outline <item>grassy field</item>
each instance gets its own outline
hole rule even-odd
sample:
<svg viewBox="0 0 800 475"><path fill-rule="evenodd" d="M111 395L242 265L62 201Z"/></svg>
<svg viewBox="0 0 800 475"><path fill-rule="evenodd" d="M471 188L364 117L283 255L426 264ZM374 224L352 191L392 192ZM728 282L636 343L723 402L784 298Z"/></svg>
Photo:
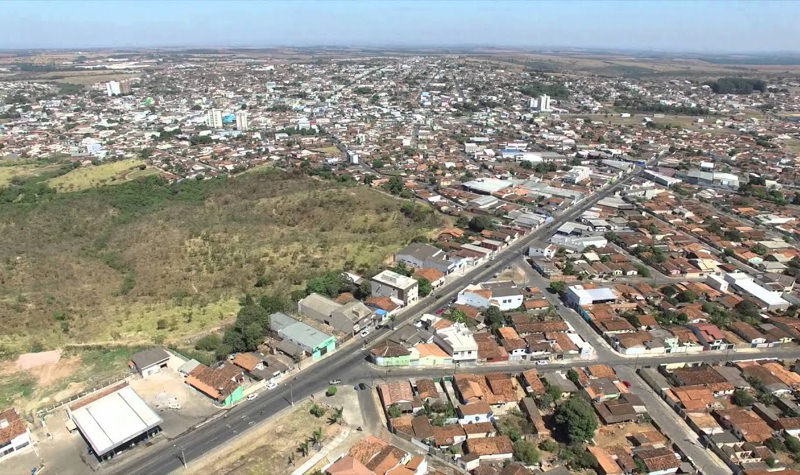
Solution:
<svg viewBox="0 0 800 475"><path fill-rule="evenodd" d="M25 179L36 176L43 173L56 170L62 166L59 164L49 164L23 163L16 161L0 161L0 188L8 186L14 178Z"/></svg>
<svg viewBox="0 0 800 475"><path fill-rule="evenodd" d="M0 336L0 354L7 358L23 352L57 348L69 343L122 342L139 344L151 342L179 343L207 329L216 328L236 314L239 298L246 293L287 293L304 286L305 280L327 270L344 267L360 272L375 268L390 254L416 236L426 234L443 223L433 214L416 223L401 213L399 200L363 187L352 187L269 169L232 178L169 185L153 177L80 191L49 194L39 197L22 196L0 207L0 314L5 330ZM253 285L260 277L269 284L258 288ZM83 182L100 183L97 174Z"/></svg>
<svg viewBox="0 0 800 475"><path fill-rule="evenodd" d="M46 181L49 186L61 192L68 191L79 191L103 185L112 184L157 173L157 170L147 169L141 171L138 167L144 164L144 160L134 159L127 159L118 161L78 168L66 174Z"/></svg>

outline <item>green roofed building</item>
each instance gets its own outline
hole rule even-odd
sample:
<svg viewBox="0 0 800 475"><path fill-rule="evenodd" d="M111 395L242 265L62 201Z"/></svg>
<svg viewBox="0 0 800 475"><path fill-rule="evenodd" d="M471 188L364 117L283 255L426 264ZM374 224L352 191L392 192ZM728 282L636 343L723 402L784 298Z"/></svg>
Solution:
<svg viewBox="0 0 800 475"><path fill-rule="evenodd" d="M300 347L314 359L318 359L326 353L335 349L336 340L334 336L327 334L293 318L283 313L278 312L270 315L270 328L278 334L281 338L290 342Z"/></svg>

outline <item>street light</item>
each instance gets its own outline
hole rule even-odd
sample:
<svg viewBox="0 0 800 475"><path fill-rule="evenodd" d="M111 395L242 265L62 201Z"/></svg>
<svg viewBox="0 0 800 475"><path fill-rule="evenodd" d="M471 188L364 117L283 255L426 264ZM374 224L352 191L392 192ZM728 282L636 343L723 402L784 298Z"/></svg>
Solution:
<svg viewBox="0 0 800 475"><path fill-rule="evenodd" d="M188 468L187 467L187 466L184 449L181 445L174 444L174 447L176 447L181 450L180 451L180 455L178 457L182 464L184 469Z"/></svg>

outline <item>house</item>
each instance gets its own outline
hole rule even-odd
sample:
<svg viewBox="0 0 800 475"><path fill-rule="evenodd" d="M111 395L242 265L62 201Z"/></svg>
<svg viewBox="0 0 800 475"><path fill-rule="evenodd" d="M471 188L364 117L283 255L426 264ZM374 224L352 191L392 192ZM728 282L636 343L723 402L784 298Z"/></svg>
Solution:
<svg viewBox="0 0 800 475"><path fill-rule="evenodd" d="M500 461L511 460L513 457L513 449L511 441L507 436L490 437L467 439L464 444L465 455L462 459L462 463L465 469L470 470L474 469L483 461Z"/></svg>
<svg viewBox="0 0 800 475"><path fill-rule="evenodd" d="M453 361L457 363L464 361L476 361L478 357L478 345L472 334L464 324L457 323L439 330L438 329L434 337L434 341L451 356Z"/></svg>
<svg viewBox="0 0 800 475"><path fill-rule="evenodd" d="M277 312L270 315L270 329L275 332L283 339L295 345L316 359L335 349L336 340L334 336L328 335L281 312Z"/></svg>
<svg viewBox="0 0 800 475"><path fill-rule="evenodd" d="M325 475L375 475L375 472L369 469L359 461L350 455L345 455L325 469Z"/></svg>
<svg viewBox="0 0 800 475"><path fill-rule="evenodd" d="M752 411L739 408L733 408L725 410L718 410L713 413L719 422L723 427L732 431L741 441L755 443L762 443L771 437L772 431L765 421Z"/></svg>
<svg viewBox="0 0 800 475"><path fill-rule="evenodd" d="M169 360L170 356L163 348L153 347L133 354L130 359L129 366L143 377L158 373L162 368L166 368Z"/></svg>
<svg viewBox="0 0 800 475"><path fill-rule="evenodd" d="M395 299L399 301L404 305L408 305L418 300L418 284L417 280L394 272L389 270L385 270L372 278L370 282L371 286L371 295L375 297L387 297Z"/></svg>
<svg viewBox="0 0 800 475"><path fill-rule="evenodd" d="M558 248L555 245L551 244L543 248L541 247L533 246L529 247L528 252L528 257L536 257L551 260L554 258Z"/></svg>
<svg viewBox="0 0 800 475"><path fill-rule="evenodd" d="M472 424L477 423L490 422L492 418L492 412L488 403L484 401L476 401L463 405L459 405L456 409L460 424Z"/></svg>
<svg viewBox="0 0 800 475"><path fill-rule="evenodd" d="M438 345L435 343L419 343L410 349L410 364L413 366L451 366L453 363L453 357Z"/></svg>
<svg viewBox="0 0 800 475"><path fill-rule="evenodd" d="M0 412L0 461L13 454L31 445L30 433L24 421L18 414L14 408L10 408Z"/></svg>
<svg viewBox="0 0 800 475"><path fill-rule="evenodd" d="M599 475L624 475L623 471L608 451L598 446L588 446L587 449L594 457L597 462L596 470Z"/></svg>
<svg viewBox="0 0 800 475"><path fill-rule="evenodd" d="M344 304L341 304L316 293L312 293L298 302L298 312L332 327L337 331L350 335L354 334L373 325L374 321L374 314L370 308L357 300L352 300Z"/></svg>
<svg viewBox="0 0 800 475"><path fill-rule="evenodd" d="M753 326L743 321L734 321L728 325L732 330L752 347L759 347L765 345L767 341L765 336Z"/></svg>
<svg viewBox="0 0 800 475"><path fill-rule="evenodd" d="M665 447L648 447L646 446L635 450L635 457L642 461L647 471L645 473L648 475L663 475L677 472L680 465L680 459L669 449Z"/></svg>
<svg viewBox="0 0 800 475"><path fill-rule="evenodd" d="M551 431L546 426L542 417L541 413L535 403L533 398L529 397L525 397L520 401L519 405L523 412L531 423L533 427L533 432L541 439L549 438L551 435Z"/></svg>
<svg viewBox="0 0 800 475"><path fill-rule="evenodd" d="M229 406L241 399L243 395L242 383L244 382L244 375L241 369L229 363L223 363L218 366L211 368L205 365L201 364L194 368L189 374L185 380L186 383L224 406Z"/></svg>
<svg viewBox="0 0 800 475"><path fill-rule="evenodd" d="M502 311L507 311L514 310L522 306L524 298L523 289L517 286L511 281L499 281L497 282L487 282L468 286L459 292L456 303L481 309L485 309L491 306L497 307Z"/></svg>
<svg viewBox="0 0 800 475"><path fill-rule="evenodd" d="M415 399L410 382L406 380L398 380L389 382L378 386L378 393L383 404L384 409L388 410L389 407L396 406L404 413L410 413L415 412L415 408L421 407L421 404L415 404Z"/></svg>
<svg viewBox="0 0 800 475"><path fill-rule="evenodd" d="M538 373L535 369L531 369L521 372L519 379L523 388L527 394L537 395L541 395L546 392L546 388L539 378Z"/></svg>
<svg viewBox="0 0 800 475"><path fill-rule="evenodd" d="M516 361L525 359L527 352L527 343L519 335L513 327L500 327L497 331L499 336L500 342L507 353L509 361Z"/></svg>
<svg viewBox="0 0 800 475"><path fill-rule="evenodd" d="M424 268L419 268L414 271L413 277L419 279L424 279L428 281L433 289L441 287L444 283L444 274L438 270L430 267L426 267Z"/></svg>
<svg viewBox="0 0 800 475"><path fill-rule="evenodd" d="M416 380L416 388L417 394L423 402L443 402L442 396L437 388L436 383L432 379L425 378Z"/></svg>
<svg viewBox="0 0 800 475"><path fill-rule="evenodd" d="M724 335L720 329L717 326L710 323L696 323L685 326L692 331L702 345L709 350L720 350L729 348L732 348L733 345L726 342Z"/></svg>
<svg viewBox="0 0 800 475"><path fill-rule="evenodd" d="M395 254L395 261L404 263L405 265L416 268L433 268L444 274L448 274L457 269L459 261L450 259L446 253L440 249L431 245L423 243L413 243Z"/></svg>
<svg viewBox="0 0 800 475"><path fill-rule="evenodd" d="M379 366L406 366L410 364L411 352L404 347L396 343L390 341L386 341L374 347L370 351L370 358Z"/></svg>

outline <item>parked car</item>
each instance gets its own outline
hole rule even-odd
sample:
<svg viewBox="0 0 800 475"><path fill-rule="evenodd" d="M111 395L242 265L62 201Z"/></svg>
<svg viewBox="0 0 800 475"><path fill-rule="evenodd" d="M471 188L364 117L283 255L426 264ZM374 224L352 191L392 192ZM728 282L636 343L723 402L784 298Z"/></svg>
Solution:
<svg viewBox="0 0 800 475"><path fill-rule="evenodd" d="M329 381L329 385L337 385L341 384L341 380L339 379L332 379L330 380Z"/></svg>
<svg viewBox="0 0 800 475"><path fill-rule="evenodd" d="M367 336L369 333L369 329L365 329L360 332L360 336L363 338Z"/></svg>
<svg viewBox="0 0 800 475"><path fill-rule="evenodd" d="M269 390L271 390L277 387L277 383L273 381L272 381L268 383L266 387Z"/></svg>
<svg viewBox="0 0 800 475"><path fill-rule="evenodd" d="M365 383L361 382L363 383L359 383L358 386L360 390L365 390L366 388L366 387Z"/></svg>
<svg viewBox="0 0 800 475"><path fill-rule="evenodd" d="M630 388L631 387L631 383L629 381L623 380L622 383L624 384L626 388Z"/></svg>
<svg viewBox="0 0 800 475"><path fill-rule="evenodd" d="M548 361L546 360L539 360L535 363L538 365L543 365L548 364Z"/></svg>
<svg viewBox="0 0 800 475"><path fill-rule="evenodd" d="M248 401L256 399L257 395L256 393L252 393L248 395L247 398Z"/></svg>

